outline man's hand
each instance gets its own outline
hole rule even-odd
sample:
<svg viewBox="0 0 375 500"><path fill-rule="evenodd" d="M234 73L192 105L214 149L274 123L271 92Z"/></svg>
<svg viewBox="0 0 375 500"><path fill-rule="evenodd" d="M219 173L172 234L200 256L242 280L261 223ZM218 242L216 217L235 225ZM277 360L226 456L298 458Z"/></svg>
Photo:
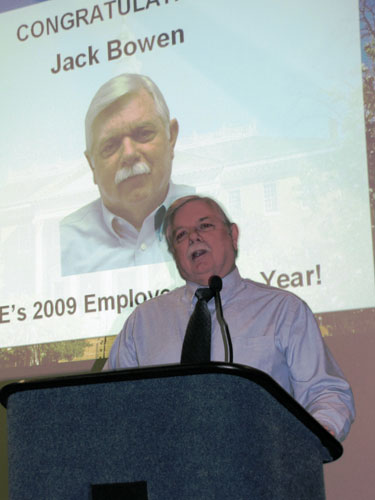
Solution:
<svg viewBox="0 0 375 500"><path fill-rule="evenodd" d="M334 437L336 437L334 431L325 425L324 424L324 428Z"/></svg>

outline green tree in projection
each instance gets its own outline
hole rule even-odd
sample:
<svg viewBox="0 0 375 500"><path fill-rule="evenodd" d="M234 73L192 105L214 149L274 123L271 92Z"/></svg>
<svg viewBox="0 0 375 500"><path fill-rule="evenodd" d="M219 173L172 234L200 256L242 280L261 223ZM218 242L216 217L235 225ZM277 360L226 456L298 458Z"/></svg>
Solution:
<svg viewBox="0 0 375 500"><path fill-rule="evenodd" d="M60 361L71 361L75 358L79 358L83 355L85 348L89 347L90 343L86 340L71 340L71 341L47 343L48 344L38 344L8 348L4 348L0 350L0 364L2 368L23 367L46 365L54 364Z"/></svg>
<svg viewBox="0 0 375 500"><path fill-rule="evenodd" d="M360 0L359 4L360 14L361 30L362 50L364 51L363 74L363 88L365 116L368 161L369 167L370 187L372 188L371 199L372 208L374 211L375 202L375 198L373 189L375 184L375 0Z"/></svg>

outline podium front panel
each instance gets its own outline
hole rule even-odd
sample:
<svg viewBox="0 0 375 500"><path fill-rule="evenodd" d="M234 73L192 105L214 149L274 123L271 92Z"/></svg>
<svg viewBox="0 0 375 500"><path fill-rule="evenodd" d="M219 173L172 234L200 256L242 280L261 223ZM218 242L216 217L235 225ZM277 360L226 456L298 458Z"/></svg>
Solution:
<svg viewBox="0 0 375 500"><path fill-rule="evenodd" d="M177 499L181 500L256 499L324 499L322 443L306 426L275 399L265 388L247 379L222 373L198 373L189 375L50 387L12 393L8 399L10 500L29 499L79 500L91 498L92 484L146 483L148 498L154 500Z"/></svg>

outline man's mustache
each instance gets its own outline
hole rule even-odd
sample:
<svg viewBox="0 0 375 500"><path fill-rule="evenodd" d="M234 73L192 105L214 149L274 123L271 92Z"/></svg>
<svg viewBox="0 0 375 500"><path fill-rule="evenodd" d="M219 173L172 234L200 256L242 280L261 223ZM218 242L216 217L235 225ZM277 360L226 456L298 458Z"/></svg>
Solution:
<svg viewBox="0 0 375 500"><path fill-rule="evenodd" d="M143 162L138 162L131 166L124 166L116 172L114 181L116 185L117 185L129 178L133 176L145 174L151 174L151 169L147 164Z"/></svg>

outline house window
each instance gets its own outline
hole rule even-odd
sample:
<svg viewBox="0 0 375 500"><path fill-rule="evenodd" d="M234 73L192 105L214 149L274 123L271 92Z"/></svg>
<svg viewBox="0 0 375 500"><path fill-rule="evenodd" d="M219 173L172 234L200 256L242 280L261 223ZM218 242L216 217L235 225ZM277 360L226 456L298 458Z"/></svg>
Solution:
<svg viewBox="0 0 375 500"><path fill-rule="evenodd" d="M265 213L268 214L278 212L278 202L277 183L274 182L270 183L264 184L264 201Z"/></svg>

